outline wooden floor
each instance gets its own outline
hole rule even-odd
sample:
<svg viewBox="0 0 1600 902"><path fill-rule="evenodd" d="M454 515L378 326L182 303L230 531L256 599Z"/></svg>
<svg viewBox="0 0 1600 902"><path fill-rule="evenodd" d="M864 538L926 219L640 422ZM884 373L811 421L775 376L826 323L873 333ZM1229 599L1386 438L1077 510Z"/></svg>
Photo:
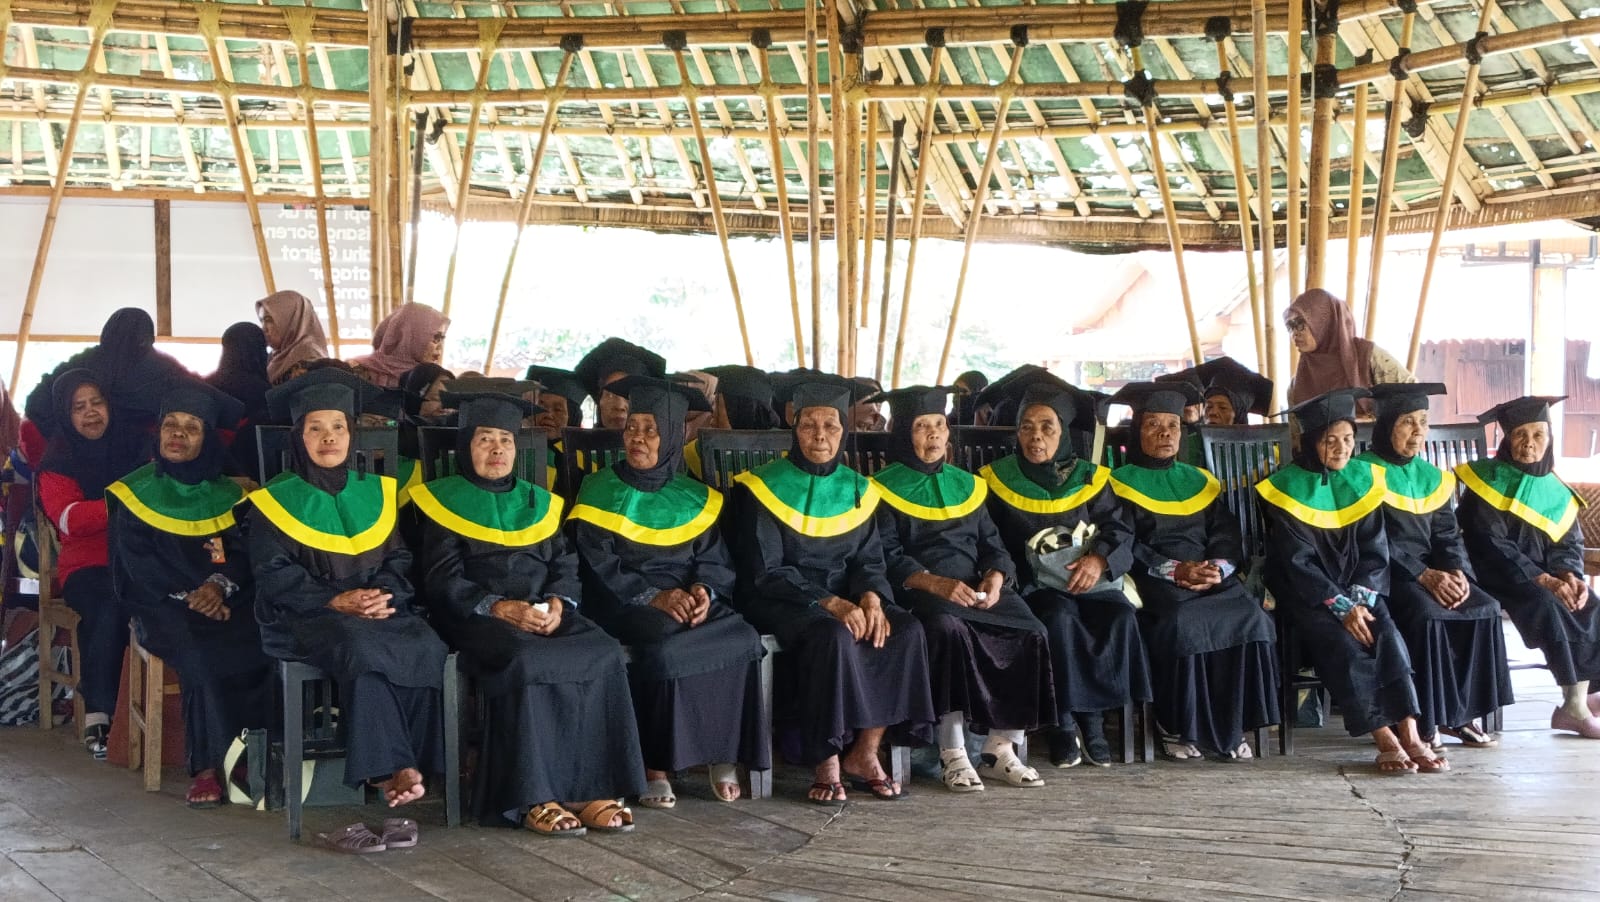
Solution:
<svg viewBox="0 0 1600 902"><path fill-rule="evenodd" d="M557 842L510 829L443 828L439 803L415 806L424 831L418 848L357 858L287 841L283 816L231 807L200 813L183 808L181 774L169 770L162 793L144 794L131 773L93 762L64 731L0 730L0 900L358 900L763 899L792 902L817 899L928 900L1172 899L1600 898L1600 743L1556 736L1547 729L1555 690L1543 670L1517 673L1518 697L1500 750L1452 749L1452 774L1387 778L1371 772L1371 747L1330 729L1300 731L1300 756L1237 764L1161 763L1047 772L1042 790L993 787L983 794L958 796L922 780L901 803L862 801L820 808L798 801L806 775L781 768L777 799L721 805L697 781L680 785L680 805L672 812L639 811L636 833ZM308 811L308 834L360 818L376 823L384 814L374 808Z"/></svg>

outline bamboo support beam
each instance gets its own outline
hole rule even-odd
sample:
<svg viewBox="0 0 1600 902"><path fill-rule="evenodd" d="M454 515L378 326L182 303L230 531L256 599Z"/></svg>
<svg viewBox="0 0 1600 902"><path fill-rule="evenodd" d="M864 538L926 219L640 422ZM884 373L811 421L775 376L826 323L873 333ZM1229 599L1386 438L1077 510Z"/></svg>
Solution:
<svg viewBox="0 0 1600 902"><path fill-rule="evenodd" d="M813 369L821 370L821 348L822 340L820 239L821 235L820 126L821 111L818 63L817 0L805 0L805 59L807 96L807 142L808 236L812 325L811 361Z"/></svg>
<svg viewBox="0 0 1600 902"><path fill-rule="evenodd" d="M473 160L480 123L482 103L486 93L489 74L492 68L499 31L507 20L495 18L477 19L483 31L478 49L479 67L472 95L471 109L463 154L459 168L459 181L456 198L455 227L452 247L448 262L441 311L447 318L450 312L462 234L464 227L473 171ZM496 23L500 27L494 27L490 23Z"/></svg>
<svg viewBox="0 0 1600 902"><path fill-rule="evenodd" d="M546 89L544 125L527 168L527 180L514 222L515 232L502 281L484 363L484 371L488 373L492 370L495 351L517 259L537 189L538 176L557 118L557 108L563 97L566 83L576 51L576 45L568 45L575 49L564 50L556 78Z"/></svg>
<svg viewBox="0 0 1600 902"><path fill-rule="evenodd" d="M1252 318L1252 331L1258 364L1264 368L1266 353L1262 316L1261 292L1254 263L1254 240L1252 234L1249 201L1250 184L1244 161L1237 109L1232 92L1223 94L1225 117L1236 189L1236 203L1239 215L1241 244L1246 266ZM1216 42L1219 72L1229 72L1225 38ZM1270 172L1262 176L1270 194Z"/></svg>
<svg viewBox="0 0 1600 902"><path fill-rule="evenodd" d="M859 328L868 328L869 322L867 297L870 290L876 234L878 133L880 105L869 101L863 104L866 111L866 134L863 146L865 155L865 180L863 205L864 223L862 250L861 277L857 294L860 300Z"/></svg>
<svg viewBox="0 0 1600 902"><path fill-rule="evenodd" d="M804 334L800 306L794 243L793 225L788 194L787 173L779 127L780 103L772 88L770 54L768 46L757 46L757 60L759 65L768 144L778 204L780 230L786 257L786 271L791 307L797 367L804 366L806 358Z"/></svg>
<svg viewBox="0 0 1600 902"><path fill-rule="evenodd" d="M1300 78L1301 74L1304 8L1299 0L1288 0L1288 25L1285 36L1288 84L1286 152L1286 169L1288 200L1286 206L1289 294L1294 297L1301 289L1301 189L1302 167L1301 152L1302 102Z"/></svg>
<svg viewBox="0 0 1600 902"><path fill-rule="evenodd" d="M1027 40L1022 34L1017 36L1024 41L1014 48L1008 74L1002 86L1002 97L995 111L995 121L979 176L976 183L966 225L963 250L945 338L939 361L935 385L942 385L957 328L965 284L969 270L970 256L978 235L978 227L984 211L999 154L1000 146L1005 134L1012 96L1003 89L1017 85Z"/></svg>
<svg viewBox="0 0 1600 902"><path fill-rule="evenodd" d="M1397 82L1388 110L1385 127L1384 145L1375 204L1373 234L1370 242L1368 284L1363 334L1369 341L1374 337L1376 327L1384 248L1389 227L1398 159L1398 147L1406 110L1409 105L1406 93ZM1414 14L1408 13L1402 19L1400 47L1408 47L1413 36Z"/></svg>
<svg viewBox="0 0 1600 902"><path fill-rule="evenodd" d="M410 230L403 289L403 303L411 303L414 298L416 269L420 242L420 227L422 208L422 184L425 138L428 117L425 112L418 112L415 119L414 140L411 159L411 202L408 209Z"/></svg>
<svg viewBox="0 0 1600 902"><path fill-rule="evenodd" d="M913 181L913 205L904 283L891 374L891 388L899 388L915 271L916 256L926 204L927 182L930 168L933 164L933 148L931 140L935 123L934 106L941 94L941 81L939 65L945 49L942 45L932 48L929 82L924 86L924 109L919 132L917 169Z"/></svg>
<svg viewBox="0 0 1600 902"><path fill-rule="evenodd" d="M103 45L117 0L103 0L93 6L88 60L76 76L77 89L71 119L63 136L59 160L36 251L17 331L15 359L9 384L15 390L20 383L22 366L44 273L62 200L70 176L72 155L80 125L84 106L96 76L96 65L104 49Z"/></svg>
<svg viewBox="0 0 1600 902"><path fill-rule="evenodd" d="M1193 364L1198 365L1204 361L1183 255L1184 246L1172 197L1169 179L1163 159L1158 132L1153 127L1159 115L1154 104L1154 97L1149 97L1142 106L1143 116L1148 126L1147 141L1152 171L1162 200L1162 210L1166 221L1170 246L1178 278L1182 304L1189 333ZM1143 71L1140 48L1136 45L1131 49L1135 71Z"/></svg>
<svg viewBox="0 0 1600 902"><path fill-rule="evenodd" d="M1266 111L1270 109L1268 95L1267 0L1252 0L1252 39L1253 101L1256 120L1258 222L1260 230L1261 274L1261 314L1259 322L1266 356L1260 361L1262 372L1274 383L1274 407L1279 406L1285 395L1286 387L1281 379L1278 366L1276 313L1273 300L1275 278L1274 265L1276 241L1272 207L1273 177L1271 162L1271 123Z"/></svg>
<svg viewBox="0 0 1600 902"><path fill-rule="evenodd" d="M1353 315L1355 310L1360 243L1364 213L1366 173L1366 130L1370 89L1364 84L1355 87L1354 112L1351 145L1351 172L1347 203L1347 264L1345 297Z"/></svg>
<svg viewBox="0 0 1600 902"><path fill-rule="evenodd" d="M895 256L895 236L896 216L899 206L898 190L904 139L905 119L895 119L892 124L891 152L888 157L889 171L889 182L886 200L885 243L885 258L881 294L879 323L874 373L874 378L881 383L883 379L886 350L886 339L890 308L892 284Z"/></svg>
<svg viewBox="0 0 1600 902"><path fill-rule="evenodd" d="M694 86L690 79L682 47L675 49L675 57L689 113L711 209L713 221L723 256L747 366L754 366L754 360L735 267L730 248L727 224L725 220L718 186Z"/></svg>
<svg viewBox="0 0 1600 902"><path fill-rule="evenodd" d="M1519 29L1501 34L1487 35L1476 43L1477 52L1483 57L1531 49L1552 44L1600 37L1600 17L1589 17ZM1403 73L1410 74L1467 61L1473 40L1408 53L1398 67ZM1390 61L1380 61L1346 69L1340 72L1341 87L1393 78Z"/></svg>
<svg viewBox="0 0 1600 902"><path fill-rule="evenodd" d="M227 118L227 126L239 170L241 189L252 231L265 294L269 295L277 292L270 255L266 242L249 161L251 154L239 124L243 117L236 97L225 89L220 98ZM215 10L212 15L202 16L201 24L202 36L207 46L213 69L220 79L224 66L222 39L214 26Z"/></svg>
<svg viewBox="0 0 1600 902"><path fill-rule="evenodd" d="M848 367L848 339L852 324L847 291L848 268L847 249L850 243L850 191L846 187L850 182L847 148L848 140L848 114L844 108L843 71L837 0L822 0L821 21L828 63L830 178L834 190L835 312L836 339L834 372L847 376L852 374ZM808 119L821 114L820 107L813 111L808 109Z"/></svg>
<svg viewBox="0 0 1600 902"><path fill-rule="evenodd" d="M341 357L341 344L334 275L328 238L328 228L323 177L323 166L314 103L308 96L303 103L306 126L308 159L304 161L311 174L321 262L327 319L327 332L334 358ZM296 48L300 87L309 90L312 84L309 65L309 43L299 43Z"/></svg>
<svg viewBox="0 0 1600 902"><path fill-rule="evenodd" d="M1471 100L1477 86L1481 62L1480 58L1472 61L1467 67L1461 92L1462 100L1458 111L1448 163L1440 187L1439 204L1434 220L1433 230L1417 302L1407 358L1407 368L1412 371L1416 368L1428 298L1442 237L1448 223L1453 200L1453 187L1463 149L1472 107ZM1486 34L1495 0L1483 0L1477 32L1481 41L1488 41Z"/></svg>
<svg viewBox="0 0 1600 902"><path fill-rule="evenodd" d="M1306 218L1305 289L1324 288L1329 231L1332 217L1331 188L1332 127L1336 99L1331 86L1325 88L1318 86L1314 91L1310 157L1308 214ZM1335 43L1334 31L1319 29L1315 42L1314 72L1320 73L1333 66ZM1359 155L1353 149L1352 160L1359 160ZM1314 86L1318 76L1313 75Z"/></svg>

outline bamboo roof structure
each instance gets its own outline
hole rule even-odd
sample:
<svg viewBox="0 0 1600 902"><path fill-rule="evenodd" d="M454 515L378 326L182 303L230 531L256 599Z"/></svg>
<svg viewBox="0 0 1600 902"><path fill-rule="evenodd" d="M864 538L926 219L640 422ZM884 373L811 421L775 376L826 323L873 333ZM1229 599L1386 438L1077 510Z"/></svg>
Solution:
<svg viewBox="0 0 1600 902"><path fill-rule="evenodd" d="M978 238L1107 250L1168 246L1168 210L1186 247L1240 248L1241 209L1263 182L1233 160L1257 160L1257 114L1267 114L1276 243L1291 237L1287 208L1312 187L1305 139L1292 134L1320 92L1330 97L1328 238L1345 233L1354 208L1372 220L1381 183L1386 106L1398 88L1407 102L1393 168L1391 232L1428 230L1451 182L1451 227L1600 215L1600 4L1593 0L1491 0L1484 37L1475 37L1482 8L1471 0L1266 3L1267 108L1256 106L1251 2L1227 0L1107 4L1004 0L832 0L818 11L818 65L807 67L807 5L797 0L547 0L363 1L0 0L0 192L48 193L65 167L65 192L289 202L370 202L374 48L386 45L397 69L384 105L400 113L393 181L405 183L411 151L421 147L421 203L472 218L695 231L778 236L784 207L802 236L813 211L828 235L839 210L860 211L862 179L869 180L877 235L893 202L903 218L924 202L920 235L962 238L979 204ZM834 109L856 112L852 140L875 145L852 181L838 166ZM1312 71L1317 34L1333 36L1332 70ZM1463 103L1470 115L1451 178L1451 134ZM1404 8L1415 9L1409 55L1402 51ZM1294 12L1305 35L1298 48L1284 42ZM810 74L819 84L818 117L807 117ZM1149 144L1140 99L1150 99L1156 145ZM891 163L906 174L891 201ZM1473 85L1463 76L1472 56L1482 59ZM66 155L62 151L78 110L82 121ZM1238 115L1232 134L1224 110L1230 97Z"/></svg>

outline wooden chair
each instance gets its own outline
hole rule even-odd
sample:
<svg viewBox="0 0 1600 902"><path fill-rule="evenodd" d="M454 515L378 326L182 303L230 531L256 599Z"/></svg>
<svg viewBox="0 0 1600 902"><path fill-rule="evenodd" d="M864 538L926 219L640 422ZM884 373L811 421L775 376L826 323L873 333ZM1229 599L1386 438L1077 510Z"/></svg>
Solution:
<svg viewBox="0 0 1600 902"><path fill-rule="evenodd" d="M128 685L130 694L128 705L128 770L142 769L144 788L150 792L159 791L161 786L163 745L163 721L166 696L179 694L181 690L176 683L168 684L163 660L146 649L139 640L140 629L136 620L130 624Z"/></svg>
<svg viewBox="0 0 1600 902"><path fill-rule="evenodd" d="M845 438L845 463L862 475L870 476L887 466L890 462L890 444L891 434L886 432L851 432Z"/></svg>
<svg viewBox="0 0 1600 902"><path fill-rule="evenodd" d="M787 430L740 430L702 429L699 433L699 443L704 480L710 487L725 492L731 487L734 476L786 455L792 444L792 433Z"/></svg>
<svg viewBox="0 0 1600 902"><path fill-rule="evenodd" d="M611 466L624 456L621 430L569 428L563 429L561 472L562 494L570 500L576 498L584 476Z"/></svg>
<svg viewBox="0 0 1600 902"><path fill-rule="evenodd" d="M1004 427L961 426L953 430L951 440L953 461L955 465L974 474L983 467L1016 452L1016 430Z"/></svg>
<svg viewBox="0 0 1600 902"><path fill-rule="evenodd" d="M84 733L86 712L79 686L83 660L78 639L78 629L81 619L55 592L56 562L60 547L57 531L37 499L34 504L35 538L38 552L39 606L39 685L40 727L45 730L52 729L54 720L52 700L56 686L64 686L71 692L76 735L81 737ZM70 658L65 670L56 668L52 648L57 630L65 630L69 638Z"/></svg>
<svg viewBox="0 0 1600 902"><path fill-rule="evenodd" d="M417 429L420 463L423 468L423 480L428 481L459 473L456 461L456 442L457 428L453 426L422 426ZM517 452L516 473L518 477L542 488L551 489L547 482L547 438L542 429L522 429L515 434Z"/></svg>

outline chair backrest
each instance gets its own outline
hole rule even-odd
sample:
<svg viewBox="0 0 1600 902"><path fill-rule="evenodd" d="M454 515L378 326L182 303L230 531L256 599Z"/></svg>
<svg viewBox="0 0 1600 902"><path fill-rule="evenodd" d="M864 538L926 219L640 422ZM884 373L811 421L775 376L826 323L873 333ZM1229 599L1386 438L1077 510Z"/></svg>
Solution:
<svg viewBox="0 0 1600 902"><path fill-rule="evenodd" d="M458 473L455 453L457 426L420 426L418 430L419 457L425 482ZM547 437L543 430L524 428L515 434L517 453L515 470L518 477L546 489L551 488L547 483Z"/></svg>
<svg viewBox="0 0 1600 902"><path fill-rule="evenodd" d="M731 430L702 428L698 435L704 482L712 488L723 491L728 491L735 476L785 455L792 445L792 433L788 430Z"/></svg>
<svg viewBox="0 0 1600 902"><path fill-rule="evenodd" d="M964 426L955 428L951 437L954 464L974 474L984 466L1015 453L1017 441L1016 430L1008 427Z"/></svg>
<svg viewBox="0 0 1600 902"><path fill-rule="evenodd" d="M392 426L358 426L351 433L351 452L358 468L364 467L366 471L395 478L399 459L399 430ZM258 482L264 484L291 465L289 453L292 427L279 425L257 425L258 449Z"/></svg>
<svg viewBox="0 0 1600 902"><path fill-rule="evenodd" d="M1424 458L1443 470L1450 470L1463 463L1488 457L1488 450L1484 425L1479 423L1458 423L1431 426L1422 454Z"/></svg>
<svg viewBox="0 0 1600 902"><path fill-rule="evenodd" d="M576 498L584 475L610 467L624 456L621 430L570 428L563 429L563 450L560 474L564 496L570 499Z"/></svg>
<svg viewBox="0 0 1600 902"><path fill-rule="evenodd" d="M1105 428L1103 458L1102 462L1105 466L1114 469L1127 463L1127 454L1128 444L1132 437L1132 429L1128 424Z"/></svg>
<svg viewBox="0 0 1600 902"><path fill-rule="evenodd" d="M862 475L870 476L890 464L890 432L852 432L844 438L846 453L845 463Z"/></svg>
<svg viewBox="0 0 1600 902"><path fill-rule="evenodd" d="M1254 487L1259 480L1269 475L1289 460L1289 430L1286 424L1203 426L1200 430L1208 468L1222 484L1223 496L1239 523L1246 558L1264 554L1266 534Z"/></svg>

